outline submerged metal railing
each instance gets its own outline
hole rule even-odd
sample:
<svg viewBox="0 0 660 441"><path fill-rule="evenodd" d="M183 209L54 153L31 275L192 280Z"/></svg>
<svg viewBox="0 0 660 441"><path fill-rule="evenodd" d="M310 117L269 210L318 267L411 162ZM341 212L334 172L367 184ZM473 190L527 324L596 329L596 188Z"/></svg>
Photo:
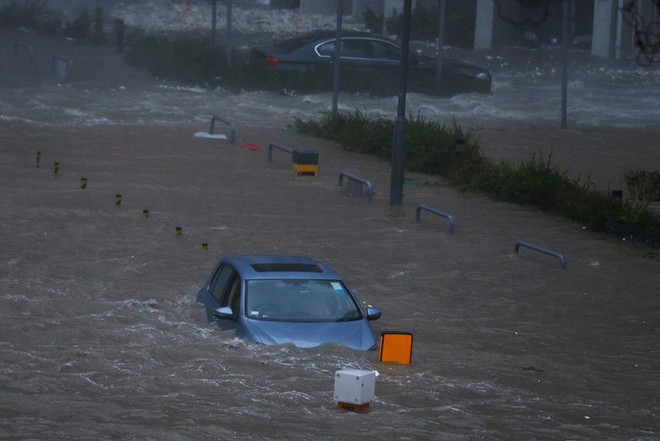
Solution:
<svg viewBox="0 0 660 441"><path fill-rule="evenodd" d="M32 63L34 58L34 52L32 46L29 45L24 43L18 42L14 42L13 45L13 53L14 57L18 57L20 53L20 49L22 48L27 54L29 63Z"/></svg>
<svg viewBox="0 0 660 441"><path fill-rule="evenodd" d="M432 213L444 218L448 220L449 224L447 234L454 234L455 228L455 221L451 215L434 208L428 205L423 204L418 206L416 210L416 222L420 222L421 218L421 211L424 210Z"/></svg>
<svg viewBox="0 0 660 441"><path fill-rule="evenodd" d="M52 66L54 73L58 75L62 80L68 80L70 74L70 70L73 64L71 59L66 58L58 56L52 56Z"/></svg>
<svg viewBox="0 0 660 441"><path fill-rule="evenodd" d="M350 189L351 185L351 184L356 182L361 184L360 188L360 192L363 184L367 188L366 193L367 201L370 202L372 201L373 191L373 187L370 181L360 177L351 174L346 172L341 172L339 176L339 180L338 185L341 186L343 185L343 179L345 176L348 180L347 184ZM349 189L349 195L350 191Z"/></svg>
<svg viewBox="0 0 660 441"><path fill-rule="evenodd" d="M276 143L272 143L269 145L268 154L268 161L272 163L272 155L273 149L277 149L288 153L292 155L293 155L294 151L294 150L288 147Z"/></svg>
<svg viewBox="0 0 660 441"><path fill-rule="evenodd" d="M560 265L561 269L566 269L566 262L565 258L562 254L552 250L522 240L518 240L514 248L515 253L519 255L520 253L519 251L520 247L524 247L547 255L558 258Z"/></svg>
<svg viewBox="0 0 660 441"><path fill-rule="evenodd" d="M217 116L213 116L210 125L209 134L214 134L215 124L216 121L220 121L230 127L230 134L228 140L232 146L235 142L235 135L236 131L235 126L232 122L226 119Z"/></svg>

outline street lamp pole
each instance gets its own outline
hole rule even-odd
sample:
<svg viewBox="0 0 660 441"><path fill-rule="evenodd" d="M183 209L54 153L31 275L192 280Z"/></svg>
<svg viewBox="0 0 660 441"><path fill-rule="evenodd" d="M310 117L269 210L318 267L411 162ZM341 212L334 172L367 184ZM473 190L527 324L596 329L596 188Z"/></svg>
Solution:
<svg viewBox="0 0 660 441"><path fill-rule="evenodd" d="M391 178L389 203L392 205L401 205L403 196L404 169L405 163L405 135L406 127L405 108L406 104L409 55L410 25L411 18L412 0L404 0L401 53L400 66L400 78L398 99L397 114L394 125L393 147L391 161Z"/></svg>
<svg viewBox="0 0 660 441"><path fill-rule="evenodd" d="M343 0L337 0L336 36L333 60L333 91L332 112L333 116L336 116L338 112L338 101L340 86L340 70L341 48L342 19L343 17Z"/></svg>

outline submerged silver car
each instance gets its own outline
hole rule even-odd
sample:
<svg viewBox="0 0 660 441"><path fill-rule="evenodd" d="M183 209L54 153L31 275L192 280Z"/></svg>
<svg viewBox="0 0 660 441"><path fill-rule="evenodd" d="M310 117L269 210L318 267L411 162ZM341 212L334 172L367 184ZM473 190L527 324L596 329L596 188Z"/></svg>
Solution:
<svg viewBox="0 0 660 441"><path fill-rule="evenodd" d="M336 344L359 350L368 350L377 348L377 338L369 322L380 317L382 312L372 307L363 308L349 288L332 269L314 259L286 256L227 256L221 260L197 295L197 302L205 307L209 320L216 321L221 329L232 330L240 338L269 345L291 344L300 347L313 347L326 344Z"/></svg>

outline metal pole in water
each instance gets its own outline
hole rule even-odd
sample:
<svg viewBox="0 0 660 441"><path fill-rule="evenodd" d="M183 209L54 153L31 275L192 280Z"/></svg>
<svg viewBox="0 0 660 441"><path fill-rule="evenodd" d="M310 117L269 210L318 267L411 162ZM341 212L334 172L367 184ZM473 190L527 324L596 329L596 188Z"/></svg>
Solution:
<svg viewBox="0 0 660 441"><path fill-rule="evenodd" d="M394 136L391 162L392 162L391 176L390 195L389 202L393 205L398 205L402 203L404 174L405 148L405 134L406 126L405 111L407 92L407 83L409 59L409 44L410 36L411 6L412 0L404 0L402 39L402 45L400 65L400 79L397 112L396 118L394 122Z"/></svg>
<svg viewBox="0 0 660 441"><path fill-rule="evenodd" d="M567 128L567 99L568 55L568 51L569 29L568 24L569 16L570 0L564 0L563 5L562 28L562 98L561 121L561 128L563 129Z"/></svg>
<svg viewBox="0 0 660 441"><path fill-rule="evenodd" d="M232 21L232 0L227 0L227 7L226 30L226 58L228 66L230 67L232 66L233 46Z"/></svg>
<svg viewBox="0 0 660 441"><path fill-rule="evenodd" d="M336 115L338 111L338 98L340 86L340 66L341 44L342 23L343 15L343 0L337 0L337 15L336 34L336 38L333 59L333 91L332 114Z"/></svg>

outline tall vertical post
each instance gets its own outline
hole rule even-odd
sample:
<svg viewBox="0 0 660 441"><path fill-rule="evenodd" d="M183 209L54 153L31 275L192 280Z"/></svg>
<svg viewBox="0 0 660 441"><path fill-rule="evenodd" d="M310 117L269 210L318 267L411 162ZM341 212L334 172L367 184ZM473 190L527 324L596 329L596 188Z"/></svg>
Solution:
<svg viewBox="0 0 660 441"><path fill-rule="evenodd" d="M336 38L333 59L333 92L332 113L334 117L338 111L338 99L340 87L340 69L342 22L343 16L343 0L337 0L337 13L336 34Z"/></svg>
<svg viewBox="0 0 660 441"><path fill-rule="evenodd" d="M568 55L569 33L569 28L568 24L569 16L570 0L564 0L563 3L562 28L562 97L561 120L561 129L567 129L567 104L568 66Z"/></svg>
<svg viewBox="0 0 660 441"><path fill-rule="evenodd" d="M233 45L232 22L232 0L227 0L227 7L226 30L226 55L227 64L230 68L232 64L233 50Z"/></svg>
<svg viewBox="0 0 660 441"><path fill-rule="evenodd" d="M439 19L438 34L436 42L436 47L437 51L436 58L436 82L440 85L442 78L442 68L444 56L444 48L443 50L444 42L445 25L446 17L446 0L439 0Z"/></svg>
<svg viewBox="0 0 660 441"><path fill-rule="evenodd" d="M216 45L216 41L217 19L217 0L212 0L212 13L211 34L211 41L212 45Z"/></svg>
<svg viewBox="0 0 660 441"><path fill-rule="evenodd" d="M401 39L402 43L400 65L400 79L398 99L397 114L394 124L394 131L392 155L390 195L389 201L391 205L398 205L402 203L405 160L405 138L406 124L405 111L407 92L407 87L409 56L410 24L411 18L412 0L404 0L404 7L402 15L403 22Z"/></svg>
<svg viewBox="0 0 660 441"><path fill-rule="evenodd" d="M103 10L100 6L95 9L95 30L94 37L97 42L103 41Z"/></svg>

